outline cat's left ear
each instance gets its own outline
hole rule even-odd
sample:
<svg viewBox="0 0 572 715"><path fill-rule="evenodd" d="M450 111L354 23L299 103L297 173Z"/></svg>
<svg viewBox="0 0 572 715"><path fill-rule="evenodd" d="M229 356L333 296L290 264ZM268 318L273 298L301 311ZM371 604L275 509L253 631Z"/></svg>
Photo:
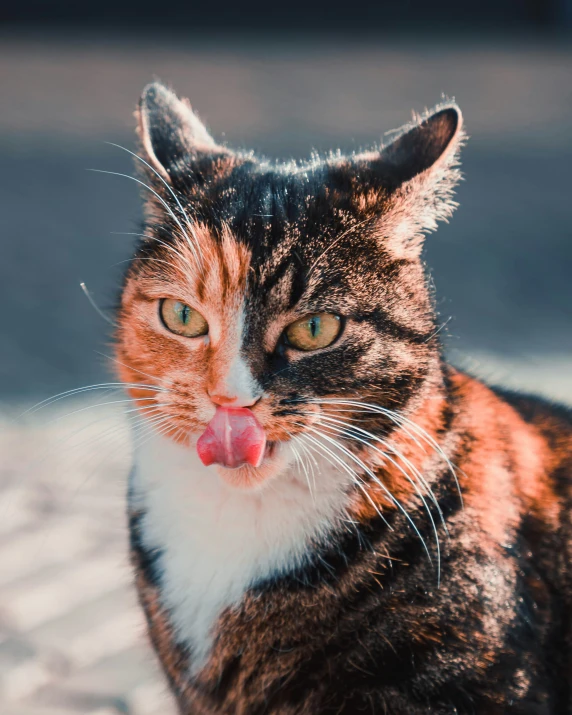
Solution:
<svg viewBox="0 0 572 715"><path fill-rule="evenodd" d="M195 168L200 171L200 164L205 171L205 160L211 157L231 154L228 150L216 144L204 125L192 110L190 103L185 99L180 99L170 90L158 81L146 86L141 97L136 115L138 122L138 134L148 162L168 183L172 183L178 176Z"/></svg>
<svg viewBox="0 0 572 715"><path fill-rule="evenodd" d="M438 221L448 219L457 205L453 199L454 189L461 177L459 166L459 153L465 138L461 111L455 103L450 102L442 105L401 129L396 138L377 153L370 153L356 156L354 166L358 171L357 198L364 212L378 215L377 231L383 244L395 254L404 257L414 257L420 253L425 233L436 230Z"/></svg>

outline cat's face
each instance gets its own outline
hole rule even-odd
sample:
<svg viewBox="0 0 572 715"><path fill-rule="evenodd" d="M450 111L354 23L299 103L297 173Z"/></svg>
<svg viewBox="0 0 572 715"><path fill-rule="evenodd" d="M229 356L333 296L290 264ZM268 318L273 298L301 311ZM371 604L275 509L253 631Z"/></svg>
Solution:
<svg viewBox="0 0 572 715"><path fill-rule="evenodd" d="M119 319L117 354L122 379L142 387L129 389L144 414L168 438L190 447L217 464L220 476L236 486L254 487L280 475L300 450L318 452L318 442L335 452L328 439L344 440L348 423L380 436L389 433L397 421L383 410L404 415L435 373L440 358L433 311L419 256L422 235L452 211L451 189L457 179L456 154L462 133L459 109L450 104L411 127L384 150L348 157L333 156L303 165L273 165L217 146L187 105L159 84L151 86L144 92L139 113L144 177L149 189L144 236L126 278ZM230 425L246 431L244 438L225 436ZM350 450L361 445L354 434L347 446ZM374 413L366 404L380 407Z"/></svg>

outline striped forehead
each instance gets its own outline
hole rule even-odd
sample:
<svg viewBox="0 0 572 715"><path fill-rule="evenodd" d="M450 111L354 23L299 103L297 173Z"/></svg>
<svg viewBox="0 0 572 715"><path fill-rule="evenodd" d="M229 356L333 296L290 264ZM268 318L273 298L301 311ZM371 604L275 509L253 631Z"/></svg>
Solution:
<svg viewBox="0 0 572 715"><path fill-rule="evenodd" d="M214 343L240 331L248 274L250 268L251 254L248 248L236 239L230 229L226 225L216 234L205 225L194 224L191 230L187 230L185 236L178 237L172 245L162 247L162 265L166 267L157 287L158 291L167 289L176 297L187 302L204 313L209 323L209 333Z"/></svg>

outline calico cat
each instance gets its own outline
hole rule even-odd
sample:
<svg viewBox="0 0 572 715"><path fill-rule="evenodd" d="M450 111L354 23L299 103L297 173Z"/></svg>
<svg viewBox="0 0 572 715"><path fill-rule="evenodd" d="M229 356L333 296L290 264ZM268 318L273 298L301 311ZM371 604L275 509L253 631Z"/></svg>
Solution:
<svg viewBox="0 0 572 715"><path fill-rule="evenodd" d="M263 715L380 713L385 715L520 714L572 714L572 413L537 399L493 390L445 363L431 291L420 255L424 235L452 213L460 147L464 140L461 111L448 102L403 128L389 145L346 157L337 153L303 163L274 163L218 145L185 101L157 82L145 88L137 113L141 155L137 159L146 193L145 228L123 286L115 350L121 377L141 416L128 497L131 549L137 587L153 644L182 714Z"/></svg>

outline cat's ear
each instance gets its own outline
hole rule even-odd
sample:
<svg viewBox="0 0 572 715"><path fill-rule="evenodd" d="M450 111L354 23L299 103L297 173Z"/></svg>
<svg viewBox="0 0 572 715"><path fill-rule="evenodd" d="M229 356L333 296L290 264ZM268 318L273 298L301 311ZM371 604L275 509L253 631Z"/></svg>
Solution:
<svg viewBox="0 0 572 715"><path fill-rule="evenodd" d="M455 103L440 107L411 125L407 125L400 130L396 138L388 145L382 148L380 158L384 165L393 168L395 179L401 184L427 172L433 173L443 165L450 165L459 148L459 141L462 136L462 127L463 123L461 111Z"/></svg>
<svg viewBox="0 0 572 715"><path fill-rule="evenodd" d="M179 98L170 90L161 83L155 82L146 86L141 97L136 115L138 120L138 134L147 160L163 179L170 183L181 169L206 156L224 154L228 153L226 149L217 145L202 122L194 113L188 100Z"/></svg>
<svg viewBox="0 0 572 715"><path fill-rule="evenodd" d="M439 106L400 130L395 139L376 154L372 153L355 157L359 169L358 190L358 199L367 213L378 213L379 219L377 227L381 240L395 254L405 257L414 257L420 253L425 234L436 229L438 221L448 219L457 205L453 199L454 189L461 177L459 166L459 152L465 138L461 111L455 103L448 103Z"/></svg>

